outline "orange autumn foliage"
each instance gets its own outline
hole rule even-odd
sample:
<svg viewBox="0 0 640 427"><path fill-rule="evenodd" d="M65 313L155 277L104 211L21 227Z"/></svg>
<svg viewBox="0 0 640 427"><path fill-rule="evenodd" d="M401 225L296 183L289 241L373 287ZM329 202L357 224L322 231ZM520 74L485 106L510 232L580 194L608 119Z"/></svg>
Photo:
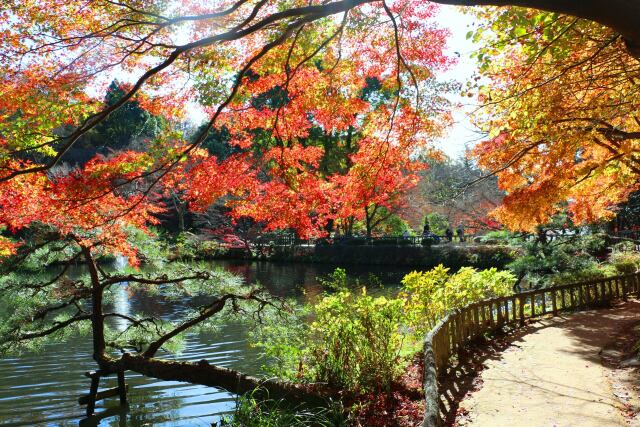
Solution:
<svg viewBox="0 0 640 427"><path fill-rule="evenodd" d="M164 210L159 197L169 189L185 198L191 209L203 211L216 202L227 204L235 218L250 216L270 229L293 228L302 236L323 235L328 222L349 217L360 218L371 204L394 209L402 205L404 191L414 185L421 165L412 155L442 131L450 121L447 102L439 95L435 74L452 63L443 53L447 33L432 22L437 6L415 0L338 2L332 5L299 1L284 3L278 0L239 2L223 1L211 6L185 0L168 8L153 2L136 1L131 4L100 0L83 4L45 0L9 1L0 17L0 93L3 99L0 103L0 223L14 231L40 223L88 244L98 244L106 251L136 256L126 239L128 227L144 228L157 222L155 215ZM96 159L65 174L56 170L65 151L118 107L133 100L151 114L163 116L168 122L166 133L134 150ZM237 152L220 160L197 148L205 135L197 135L191 144L177 125L185 116L187 102L200 103L211 118L208 129L226 129ZM119 86L125 95L108 105L95 98L117 74L131 80ZM334 167L327 167L328 140L345 147Z"/></svg>
<svg viewBox="0 0 640 427"><path fill-rule="evenodd" d="M621 38L610 29L590 21L527 9L507 10L491 9L483 13L482 17L495 24L492 31L485 30L479 39L494 47L485 49L481 60L482 72L490 81L477 89L479 100L485 106L476 113L476 121L489 135L489 139L475 147L474 153L482 166L489 170L497 171L500 186L508 193L501 206L494 211L495 217L512 229L532 231L537 225L548 222L554 213L567 209L575 223L582 224L613 217L618 204L639 188L640 166L640 119L637 112L640 105L640 63L628 53Z"/></svg>

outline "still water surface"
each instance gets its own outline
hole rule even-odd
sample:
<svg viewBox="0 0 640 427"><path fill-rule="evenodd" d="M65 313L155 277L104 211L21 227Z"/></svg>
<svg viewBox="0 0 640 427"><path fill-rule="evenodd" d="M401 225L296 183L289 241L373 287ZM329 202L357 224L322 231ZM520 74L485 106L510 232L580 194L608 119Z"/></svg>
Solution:
<svg viewBox="0 0 640 427"><path fill-rule="evenodd" d="M91 358L91 345L89 336L67 342L50 344L41 352L13 358L0 359L0 426L63 426L78 425L84 414L83 408L76 403L79 396L88 392L89 381L82 373L96 368ZM96 412L106 416L98 422L100 426L208 426L215 425L223 415L234 410L235 396L220 389L185 383L155 380L127 371L130 407L127 413L119 412L117 397L97 402ZM281 296L296 296L301 302L305 295L318 293L318 278L333 271L338 265L298 264L262 262L215 261L211 268L221 267L243 278L246 283L260 282L274 294ZM236 369L252 374L258 374L263 363L257 350L246 344L247 325L230 321L215 333L194 334L187 336L185 349L176 359L194 361L206 359L211 363ZM180 309L179 304L128 296L124 288L116 303L120 311L141 312L153 312L169 319L175 316ZM369 272L375 274L385 287L395 287L409 270L357 266L348 266L347 271L351 280L360 279L366 281ZM115 377L101 381L101 387L115 387Z"/></svg>

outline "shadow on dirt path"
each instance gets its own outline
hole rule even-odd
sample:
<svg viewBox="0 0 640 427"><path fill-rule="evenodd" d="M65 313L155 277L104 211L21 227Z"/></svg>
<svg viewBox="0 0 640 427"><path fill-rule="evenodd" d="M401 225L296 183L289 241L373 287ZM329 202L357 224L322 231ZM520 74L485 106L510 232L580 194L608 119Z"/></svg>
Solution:
<svg viewBox="0 0 640 427"><path fill-rule="evenodd" d="M632 300L613 307L564 315L559 317L539 320L527 326L496 336L493 340L473 346L455 362L441 383L441 410L449 425L510 426L616 426L627 425L620 412L624 409L613 393L608 376L611 367L602 365L600 351L614 340L621 331L628 329L640 320L640 301Z"/></svg>

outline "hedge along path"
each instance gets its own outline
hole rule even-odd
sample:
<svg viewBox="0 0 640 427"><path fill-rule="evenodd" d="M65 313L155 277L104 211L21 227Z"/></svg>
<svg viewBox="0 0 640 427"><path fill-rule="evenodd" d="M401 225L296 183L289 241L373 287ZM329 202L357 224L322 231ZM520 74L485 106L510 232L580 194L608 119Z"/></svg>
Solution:
<svg viewBox="0 0 640 427"><path fill-rule="evenodd" d="M424 345L425 369L424 385L425 395L425 416L422 427L435 427L443 424L440 408L440 393L438 387L438 375L446 372L452 357L474 340L486 334L507 327L520 327L525 325L528 319L556 316L569 312L589 310L595 308L608 307L615 300L627 300L629 296L640 296L640 272L628 275L620 276L524 292L505 297L482 301L452 312L439 322L426 336ZM563 348L560 342L568 339L571 332L570 328L562 332L556 332L557 345L549 345L546 338L542 338L537 344L542 347L549 346L549 353L542 352L538 357L547 358L543 363L553 363L555 359L564 358L571 354L578 355L577 348L571 346ZM495 405L503 407L514 405L515 410L525 404L528 398L526 389L522 389L519 393L503 398L489 396L489 400L496 400ZM548 411L541 407L530 417L511 420L511 425L567 425L560 422L535 424ZM605 312L596 311L590 314L597 320L593 326L593 333L605 339L610 335L607 331L608 324ZM518 379L517 369L503 368L507 371L513 373L512 382L517 383ZM489 420L486 425L506 425L496 420ZM569 380L560 377L552 380L558 383ZM588 354L598 345L597 341L592 349L586 348ZM572 378L579 376L577 372L568 376ZM577 317L577 324L579 328L581 317ZM541 329L541 336L545 334L545 330L550 328ZM576 362L567 361L572 367ZM584 425L584 420L575 422ZM598 349L592 357L597 357ZM603 425L602 423L587 425ZM539 386L544 386L541 380ZM605 396L612 396L610 392Z"/></svg>

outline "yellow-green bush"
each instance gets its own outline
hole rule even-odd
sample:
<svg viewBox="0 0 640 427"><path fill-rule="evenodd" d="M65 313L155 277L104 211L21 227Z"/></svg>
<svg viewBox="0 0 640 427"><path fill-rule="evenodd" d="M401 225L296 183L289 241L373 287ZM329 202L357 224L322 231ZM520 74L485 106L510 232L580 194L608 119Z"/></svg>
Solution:
<svg viewBox="0 0 640 427"><path fill-rule="evenodd" d="M336 387L367 390L380 389L388 390L392 383L402 372L404 366L400 356L404 337L400 330L403 320L403 302L397 298L375 297L368 295L364 287L361 292L352 292L345 290L324 297L314 307L315 319L310 327L309 342L312 346L310 365L314 372L314 379Z"/></svg>
<svg viewBox="0 0 640 427"><path fill-rule="evenodd" d="M510 294L516 279L511 273L494 269L480 271L466 267L453 274L441 265L429 271L410 273L404 277L402 290L395 296L370 296L365 289L354 291L347 288L345 271L338 270L323 284L336 292L324 294L305 310L306 315L294 317L289 324L278 322L262 329L266 333L259 344L274 363L272 373L296 380L326 383L333 387L361 391L387 390L401 375L410 355L420 350L423 336L441 318L451 310L482 299Z"/></svg>
<svg viewBox="0 0 640 427"><path fill-rule="evenodd" d="M640 253L633 251L615 251L610 255L609 261L616 269L620 274L630 274L636 272L640 267Z"/></svg>
<svg viewBox="0 0 640 427"><path fill-rule="evenodd" d="M402 282L404 286L399 296L403 300L407 324L418 334L424 333L430 329L452 309L463 307L470 303L489 298L507 295L511 293L516 280L515 276L511 272L493 269L478 271L469 267L462 268L456 273L449 275L449 269L441 265L427 272L413 272L405 276Z"/></svg>

